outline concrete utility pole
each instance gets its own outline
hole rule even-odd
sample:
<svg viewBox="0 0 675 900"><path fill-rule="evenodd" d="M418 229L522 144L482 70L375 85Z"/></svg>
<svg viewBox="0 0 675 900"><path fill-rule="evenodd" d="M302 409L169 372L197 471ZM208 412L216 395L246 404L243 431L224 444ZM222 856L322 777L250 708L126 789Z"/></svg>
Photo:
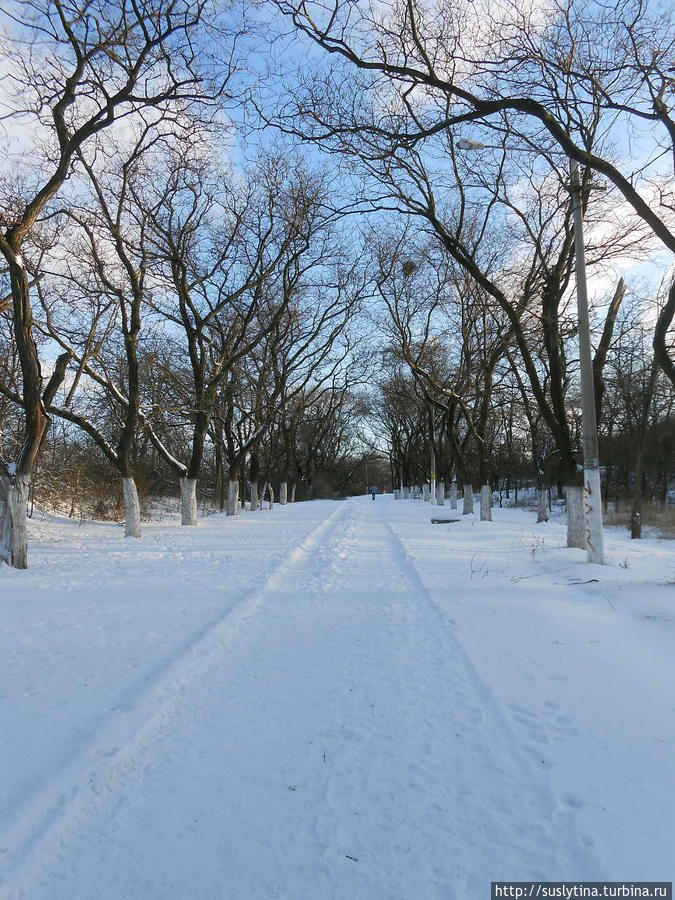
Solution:
<svg viewBox="0 0 675 900"><path fill-rule="evenodd" d="M431 424L430 433L431 438L430 442L431 448L430 485L430 500L432 504L436 503L436 464L434 444L435 432L435 410L432 406L430 424Z"/></svg>
<svg viewBox="0 0 675 900"><path fill-rule="evenodd" d="M593 377L583 229L583 214L579 163L570 159L571 186L574 222L576 262L577 307L578 311L581 389L582 399L582 430L587 556L588 562L604 563L604 551L602 525L601 492L596 414L594 396Z"/></svg>

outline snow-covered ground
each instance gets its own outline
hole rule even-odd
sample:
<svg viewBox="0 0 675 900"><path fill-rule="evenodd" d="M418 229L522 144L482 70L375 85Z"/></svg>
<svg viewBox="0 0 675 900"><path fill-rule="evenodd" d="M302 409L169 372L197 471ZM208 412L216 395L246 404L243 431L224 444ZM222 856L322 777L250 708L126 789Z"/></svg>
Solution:
<svg viewBox="0 0 675 900"><path fill-rule="evenodd" d="M608 566L588 565L582 551L565 549L562 523L537 524L529 511L495 509L492 524L460 515L458 523L431 525L430 517L454 515L425 503L380 497L295 504L229 519L213 515L191 530L172 522L145 526L142 540L123 539L119 527L35 515L28 572L0 568L0 895L4 898L195 900L444 898L466 900L488 896L490 880L672 880L675 867L675 552L672 541L630 541L622 532L607 532Z"/></svg>

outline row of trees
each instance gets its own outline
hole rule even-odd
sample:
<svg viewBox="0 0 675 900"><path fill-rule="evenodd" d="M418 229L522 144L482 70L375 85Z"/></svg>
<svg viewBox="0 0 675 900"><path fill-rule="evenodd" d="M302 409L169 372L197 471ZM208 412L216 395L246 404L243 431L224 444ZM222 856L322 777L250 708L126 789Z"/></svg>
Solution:
<svg viewBox="0 0 675 900"><path fill-rule="evenodd" d="M122 479L126 536L140 536L140 510L135 475L138 465L167 468L181 488L183 525L197 524L197 487L207 446L215 464L216 495L236 515L242 469L248 460L254 509L258 482L281 468L280 502L286 502L289 481L299 474L310 488L321 453L340 457L351 438L344 420L363 369L354 353L352 319L363 299L367 280L355 237L340 226L345 213L328 203L332 187L324 177L278 152L256 153L253 163L231 162L237 151L226 127L227 108L237 109L237 43L241 38L216 5L204 2L62 3L21 4L4 37L15 123L23 111L39 134L18 136L22 153L14 172L5 173L0 248L4 257L0 386L5 436L0 467L3 504L2 555L15 567L27 566L26 501L50 422L61 420L81 432Z"/></svg>
<svg viewBox="0 0 675 900"><path fill-rule="evenodd" d="M253 451L245 457L240 472L238 490L241 507L245 501L248 509L261 509L279 502L337 496L364 490L364 477L369 465L370 455L364 457L359 429L362 400L336 383L315 391L293 407L293 425L289 452L280 422L274 417ZM28 507L30 516L35 507L59 512L72 518L125 520L125 511L119 473L87 434L64 420L55 417L49 429L31 485ZM141 429L132 448L132 467L139 500L141 522L175 508L181 480ZM229 472L227 460L209 435L206 442L198 482L199 510L211 513L227 510ZM175 420L167 429L175 455L180 459L190 453L190 427L184 429L177 411L166 410ZM11 406L3 420L6 445L12 443L21 432L21 422Z"/></svg>
<svg viewBox="0 0 675 900"><path fill-rule="evenodd" d="M554 483L560 496L576 494L582 460L580 394L576 321L568 309L569 291L547 309L538 306L545 293L519 299L518 288L532 276L529 268L522 280L500 267L488 277L491 286L506 281L515 300L513 318L508 318L490 294L432 242L417 243L407 233L381 254L379 287L388 312L381 325L391 340L388 354L393 371L382 383L384 432L393 452L395 469L406 485L429 478L432 457L446 480L483 484L509 483L522 460L540 492L540 519L546 516L548 488ZM602 305L594 363L597 409L605 471L605 500L631 498L637 531L641 504L649 486L643 469L645 457L650 457L651 482L664 498L669 486L674 391L663 373L655 366L649 346L645 304L620 282ZM580 545L584 535L570 530L570 546Z"/></svg>
<svg viewBox="0 0 675 900"><path fill-rule="evenodd" d="M235 514L245 468L255 509L259 484L277 482L282 503L296 477L311 487L316 469L333 470L331 489L344 489L365 458L388 451L395 480L420 481L433 450L445 476L483 485L530 469L543 495L550 482L579 497L578 329L570 305L576 272L569 158L584 165L579 194L586 218L588 270L596 273L594 367L607 497L638 486L668 492L672 424L674 286L645 297L613 273L636 260L668 269L674 249L672 183L675 130L670 110L675 29L669 15L636 0L579 10L571 0L526 12L508 3L485 12L472 2L394 0L376 5L275 0L251 8L253 21L213 0L147 0L143 3L37 0L18 4L5 19L2 50L7 63L0 96L16 152L0 181L0 383L2 555L15 566L27 565L25 505L40 454L48 444L58 459L50 423L61 422L64 444L96 452L122 481L128 536L140 534L137 473L155 473L181 488L183 524L196 524L198 483L206 469L215 503ZM328 164L300 152L298 141L328 155ZM595 192L597 172L607 177L614 190ZM633 490L637 523L641 490Z"/></svg>
<svg viewBox="0 0 675 900"><path fill-rule="evenodd" d="M6 66L3 105L10 107L9 120L20 156L11 170L3 172L0 249L5 264L6 306L10 315L5 338L5 397L22 407L24 429L15 459L0 456L0 483L3 500L2 556L19 569L27 565L25 509L30 484L49 423L49 410L64 379L70 355L66 350L58 358L50 381L45 386L34 315L32 290L44 275L39 261L41 243L54 244L42 236L60 212L53 207L72 177L77 162L94 170L97 146L105 134L113 130L118 139L127 130L150 134L155 129L180 132L186 107L199 111L202 124L209 125L217 100L225 94L232 74L197 38L200 33L224 38L223 24L205 3L161 2L154 4L75 4L56 2L20 4L8 11L3 21L2 50ZM139 311L123 302L123 334L129 357L133 355L139 324ZM128 277L142 283L143 272L129 265ZM137 410L132 396L127 401L130 421ZM18 385L13 382L15 359L20 377ZM124 455L125 443L110 452Z"/></svg>
<svg viewBox="0 0 675 900"><path fill-rule="evenodd" d="M557 447L541 416L523 391L523 380L511 353L504 354L493 370L488 403L484 379L462 380L460 340L450 341L444 336L428 343L425 372L432 372L435 385L463 385L462 401L449 398L451 387L434 394L429 379L416 378L401 351L391 347L379 386L380 397L374 413L378 434L391 448L391 480L394 486L429 483L435 470L436 479L447 486L486 484L507 498L518 495L518 486L539 488L539 522L548 518L549 497L565 497L564 467ZM671 481L675 396L665 376L654 366L647 332L629 301L617 320L615 337L603 366L603 399L599 424L605 508L625 509L634 520L646 499L665 506ZM574 372L565 387L571 454L581 465L581 418L578 378Z"/></svg>
<svg viewBox="0 0 675 900"><path fill-rule="evenodd" d="M575 276L573 200L578 195L590 231L587 253L591 270L608 272L631 259L662 266L669 288L644 308L641 319L652 329L654 361L671 389L675 383L671 323L675 314L675 285L672 281L675 127L671 112L675 84L671 66L675 44L675 21L660 5L630 0L609 6L581 6L569 0L527 8L507 3L495 8L469 2L394 0L376 5L278 0L277 8L294 27L293 40L315 48L307 63L289 69L280 53L277 75L286 78L286 91L268 94L259 104L272 123L349 162L359 177L360 198L374 213L394 212L411 224L401 238L382 252L378 287L393 324L395 350L406 363L427 403L449 420L455 465L462 467L462 441L473 441L481 484L489 474L497 385L520 397L521 419L541 485L554 457L557 479L566 484L568 498L579 497L575 347L578 337L568 306ZM596 308L595 405L601 415L608 351L620 338L614 328L626 289L618 277ZM648 371L643 402L626 423L634 458L631 476L640 484L646 435L653 416L651 396L663 393L662 380L643 355L639 371ZM583 165L579 190L570 182L570 161ZM598 173L609 180L612 191L594 192ZM583 529L567 533L570 544L586 541ZM661 403L667 433L670 400ZM421 234L430 242L431 251L416 239Z"/></svg>

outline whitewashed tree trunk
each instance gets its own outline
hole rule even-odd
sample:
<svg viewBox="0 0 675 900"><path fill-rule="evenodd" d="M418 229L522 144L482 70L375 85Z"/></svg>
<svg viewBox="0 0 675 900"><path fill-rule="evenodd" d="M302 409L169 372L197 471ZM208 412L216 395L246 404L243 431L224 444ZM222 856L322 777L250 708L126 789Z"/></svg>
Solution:
<svg viewBox="0 0 675 900"><path fill-rule="evenodd" d="M537 493L538 499L538 508L537 523L543 522L547 522L549 518L548 499L548 490L542 487L538 489Z"/></svg>
<svg viewBox="0 0 675 900"><path fill-rule="evenodd" d="M251 482L251 493L250 510L253 511L260 509L260 504L258 496L258 486L256 482Z"/></svg>
<svg viewBox="0 0 675 900"><path fill-rule="evenodd" d="M295 501L296 489L296 485L297 484L293 483L291 491L291 501L289 502L294 503Z"/></svg>
<svg viewBox="0 0 675 900"><path fill-rule="evenodd" d="M180 478L181 500L181 524L184 526L197 526L197 510L196 479L184 478Z"/></svg>
<svg viewBox="0 0 675 900"><path fill-rule="evenodd" d="M454 479L451 484L450 491L450 501L451 509L457 509L457 484Z"/></svg>
<svg viewBox="0 0 675 900"><path fill-rule="evenodd" d="M28 565L27 538L27 506L30 484L30 476L24 475L11 478L2 477L2 499L4 503L4 512L0 537L0 558L16 569L26 569Z"/></svg>
<svg viewBox="0 0 675 900"><path fill-rule="evenodd" d="M264 485L263 490L260 497L260 508L262 508L262 505L269 491L269 499L268 508L273 510L275 497L272 484L267 480Z"/></svg>
<svg viewBox="0 0 675 900"><path fill-rule="evenodd" d="M581 486L571 485L566 485L566 492L567 514L567 546L576 548L587 549L586 540L585 515L583 500L583 490Z"/></svg>
<svg viewBox="0 0 675 900"><path fill-rule="evenodd" d="M473 489L471 484L464 483L463 492L463 509L462 511L464 515L473 513Z"/></svg>
<svg viewBox="0 0 675 900"><path fill-rule="evenodd" d="M235 480L230 480L228 483L228 491L226 511L226 516L235 516L239 515L239 479Z"/></svg>
<svg viewBox="0 0 675 900"><path fill-rule="evenodd" d="M125 537L141 538L141 526L140 505L135 481L133 477L122 477L122 485L125 514Z"/></svg>
<svg viewBox="0 0 675 900"><path fill-rule="evenodd" d="M584 487L584 532L588 562L604 564L604 545L602 528L601 483L599 469L586 468L584 475L585 482Z"/></svg>
<svg viewBox="0 0 675 900"><path fill-rule="evenodd" d="M280 505L286 505L288 501L288 485L286 481L282 481L280 484L280 490L279 501Z"/></svg>
<svg viewBox="0 0 675 900"><path fill-rule="evenodd" d="M410 499L410 490L408 487L404 487L403 492L403 499Z"/></svg>
<svg viewBox="0 0 675 900"><path fill-rule="evenodd" d="M437 505L441 506L445 506L445 486L442 481L437 484L436 497L436 501Z"/></svg>
<svg viewBox="0 0 675 900"><path fill-rule="evenodd" d="M491 489L489 485L482 485L480 491L480 521L492 521Z"/></svg>

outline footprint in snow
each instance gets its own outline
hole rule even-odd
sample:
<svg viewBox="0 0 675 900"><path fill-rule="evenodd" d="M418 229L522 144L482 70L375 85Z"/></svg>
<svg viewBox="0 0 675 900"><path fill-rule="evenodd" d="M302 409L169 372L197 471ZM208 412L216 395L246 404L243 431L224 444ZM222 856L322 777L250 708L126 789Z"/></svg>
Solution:
<svg viewBox="0 0 675 900"><path fill-rule="evenodd" d="M574 809L580 809L584 806L584 802L582 797L577 794L572 792L568 792L563 799L566 805Z"/></svg>

